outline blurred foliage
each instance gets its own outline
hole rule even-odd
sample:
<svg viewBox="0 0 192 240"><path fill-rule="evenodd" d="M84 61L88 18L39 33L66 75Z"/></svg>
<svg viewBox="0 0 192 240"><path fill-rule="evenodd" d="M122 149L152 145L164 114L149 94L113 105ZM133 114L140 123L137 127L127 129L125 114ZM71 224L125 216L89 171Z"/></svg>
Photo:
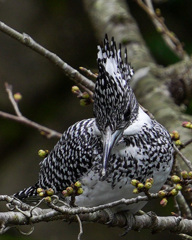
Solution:
<svg viewBox="0 0 192 240"><path fill-rule="evenodd" d="M191 29L192 23L192 19L191 15L192 7L192 0L168 0L158 4L154 4L154 9L160 8L161 15L164 19L165 23L169 29L171 31L175 34L183 45L186 52L190 55L192 52L192 27ZM157 63L164 66L168 66L175 63L179 61L179 59L169 48L165 43L160 33L158 33L150 19L148 15L133 1L128 1L130 6L131 12L137 20L139 26L144 39L153 57ZM188 114L192 114L192 99L187 107L185 112Z"/></svg>
<svg viewBox="0 0 192 240"><path fill-rule="evenodd" d="M192 53L192 43L191 39L192 33L192 28L191 30L192 22L191 14L192 8L192 0L169 0L159 4L154 4L154 9L158 8L161 10L161 14L165 21L165 23L171 32L175 33L179 39L184 45L184 49L190 54ZM153 56L157 62L162 65L167 66L176 62L180 60L175 55L166 45L163 40L161 36L156 30L148 15L133 1L128 1L131 8L131 12L135 18L136 18L142 34Z"/></svg>

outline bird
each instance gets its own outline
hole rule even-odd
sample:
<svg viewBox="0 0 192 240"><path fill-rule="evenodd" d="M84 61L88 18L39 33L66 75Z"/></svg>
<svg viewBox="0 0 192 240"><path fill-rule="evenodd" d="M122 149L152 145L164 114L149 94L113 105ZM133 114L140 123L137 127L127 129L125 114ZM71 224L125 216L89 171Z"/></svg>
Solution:
<svg viewBox="0 0 192 240"><path fill-rule="evenodd" d="M98 73L95 86L93 109L93 118L82 120L72 125L65 131L60 139L48 155L40 164L40 169L38 181L33 185L15 194L14 197L23 200L37 195L37 188L47 189L51 187L56 195L60 196L64 189L78 181L82 184L83 193L75 198L75 202L76 206L91 207L109 203L124 198L129 199L135 197L133 191L134 187L130 182L135 179L144 184L147 179L153 179L153 184L149 192L155 193L159 191L166 181L171 171L173 163L173 146L170 135L166 129L154 119L151 118L140 106L132 89L130 83L134 73L133 69L128 62L126 48L122 52L122 45L117 46L113 36L110 41L106 34L103 43L98 46L97 62L98 66ZM114 212L127 211L134 214L144 207L147 202L140 202L129 205L122 204L114 208Z"/></svg>

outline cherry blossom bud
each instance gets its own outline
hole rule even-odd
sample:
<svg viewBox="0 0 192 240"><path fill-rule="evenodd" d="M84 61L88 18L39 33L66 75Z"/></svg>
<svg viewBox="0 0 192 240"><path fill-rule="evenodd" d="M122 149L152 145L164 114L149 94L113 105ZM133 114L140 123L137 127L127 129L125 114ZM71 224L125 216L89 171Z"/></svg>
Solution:
<svg viewBox="0 0 192 240"><path fill-rule="evenodd" d="M175 183L177 183L181 181L180 177L176 175L172 175L171 177L171 181Z"/></svg>
<svg viewBox="0 0 192 240"><path fill-rule="evenodd" d="M134 179L130 181L132 182L130 183L134 186L138 186L136 185L140 182L138 180Z"/></svg>
<svg viewBox="0 0 192 240"><path fill-rule="evenodd" d="M168 202L167 198L163 198L160 202L160 204L163 208L164 207L166 206Z"/></svg>
<svg viewBox="0 0 192 240"><path fill-rule="evenodd" d="M79 195L81 195L83 193L83 189L82 188L78 188L77 193Z"/></svg>
<svg viewBox="0 0 192 240"><path fill-rule="evenodd" d="M22 95L19 93L15 93L13 96L15 101L18 102L22 99Z"/></svg>
<svg viewBox="0 0 192 240"><path fill-rule="evenodd" d="M78 94L80 90L78 86L73 86L71 90L72 92L73 93Z"/></svg>
<svg viewBox="0 0 192 240"><path fill-rule="evenodd" d="M158 193L158 195L160 198L164 198L167 194L164 190L160 190Z"/></svg>
<svg viewBox="0 0 192 240"><path fill-rule="evenodd" d="M76 186L74 187L80 188L81 186L81 182L77 181L74 185Z"/></svg>
<svg viewBox="0 0 192 240"><path fill-rule="evenodd" d="M187 179L188 177L188 172L184 170L184 171L181 172L181 175L183 179Z"/></svg>

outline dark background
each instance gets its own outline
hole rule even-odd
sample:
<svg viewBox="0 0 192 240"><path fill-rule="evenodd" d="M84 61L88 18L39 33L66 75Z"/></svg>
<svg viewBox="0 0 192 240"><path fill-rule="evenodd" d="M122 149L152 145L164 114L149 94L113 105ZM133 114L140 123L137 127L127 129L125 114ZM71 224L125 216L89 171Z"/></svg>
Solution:
<svg viewBox="0 0 192 240"><path fill-rule="evenodd" d="M2 33L0 31L0 111L14 113L5 91L4 85L5 81L12 85L14 92L20 92L24 98L19 104L21 112L28 118L41 124L61 132L77 121L85 118L92 117L92 106L80 107L78 99L69 91L74 84L64 75L60 69L52 64L46 59ZM96 73L97 67L96 63L97 45L103 39L97 39L81 1L71 0L43 0L39 1L33 0L0 0L0 21L4 22L18 31L27 33L35 40L46 48L60 56L66 62L76 69L82 65ZM12 121L0 118L0 194L11 194L34 183L37 179L40 159L37 154L39 149L51 149L58 139L48 139L40 135L36 130ZM192 0L171 0L155 6L160 7L167 25L179 38L184 44L185 49L188 53L192 53L192 20L191 16L192 6ZM164 43L159 33L156 32L148 16L138 6L134 1L127 1L133 15L137 20L143 36L153 56L159 64L167 66L178 61L177 57L172 53ZM74 223L55 222L36 224L34 233L29 237L22 237L15 229L0 237L0 239L34 239L38 240L45 239L53 240L66 239L77 239L78 225ZM95 224L84 224L84 231L83 240L109 239L113 240L118 239L123 230ZM154 235L143 229L141 233L131 232L123 239L159 239L163 237L169 239L177 237L167 232ZM172 202L165 208L160 207L159 202L152 201L145 210L152 210L161 215L169 214L174 210Z"/></svg>

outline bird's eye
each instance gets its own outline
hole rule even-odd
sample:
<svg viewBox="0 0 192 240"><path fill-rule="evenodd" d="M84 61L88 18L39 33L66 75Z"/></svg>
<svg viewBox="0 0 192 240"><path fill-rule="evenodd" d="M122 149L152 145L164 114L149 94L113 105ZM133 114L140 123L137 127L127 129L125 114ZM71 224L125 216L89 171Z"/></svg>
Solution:
<svg viewBox="0 0 192 240"><path fill-rule="evenodd" d="M128 107L125 112L124 114L124 118L127 122L129 120L131 113L131 111L129 107Z"/></svg>

